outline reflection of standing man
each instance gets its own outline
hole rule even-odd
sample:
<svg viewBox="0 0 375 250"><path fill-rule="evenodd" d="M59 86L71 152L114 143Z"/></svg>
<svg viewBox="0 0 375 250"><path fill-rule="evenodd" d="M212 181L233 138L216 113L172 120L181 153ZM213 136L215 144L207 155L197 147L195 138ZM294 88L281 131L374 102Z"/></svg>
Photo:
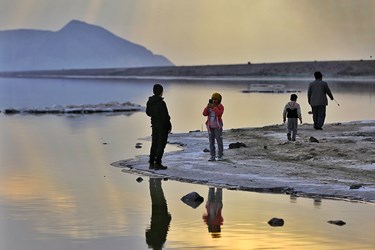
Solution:
<svg viewBox="0 0 375 250"><path fill-rule="evenodd" d="M317 130L321 130L325 120L326 114L326 106L328 105L328 101L326 95L330 97L331 100L334 100L332 93L326 82L322 80L323 75L318 71L314 73L315 81L311 82L308 89L308 102L311 106L313 115L314 127Z"/></svg>
<svg viewBox="0 0 375 250"><path fill-rule="evenodd" d="M150 178L149 182L149 186L152 205L152 211L150 228L146 230L146 242L150 248L155 249L162 249L167 237L167 233L169 229L169 225L171 220L171 215L169 214L167 205L162 188L161 183L161 178Z"/></svg>
<svg viewBox="0 0 375 250"><path fill-rule="evenodd" d="M223 223L223 218L221 212L223 207L222 198L222 188L217 188L216 192L215 193L215 188L211 187L209 188L208 199L206 205L207 214L204 214L203 217L204 220L208 226L208 230L211 234L212 232L212 237L220 237L221 228L221 226Z"/></svg>

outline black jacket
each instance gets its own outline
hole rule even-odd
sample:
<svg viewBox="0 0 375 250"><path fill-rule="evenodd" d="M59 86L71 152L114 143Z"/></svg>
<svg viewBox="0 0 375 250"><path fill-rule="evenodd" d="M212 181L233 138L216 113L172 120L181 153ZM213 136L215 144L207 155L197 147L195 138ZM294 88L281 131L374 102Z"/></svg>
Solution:
<svg viewBox="0 0 375 250"><path fill-rule="evenodd" d="M150 118L151 116L151 125L154 127L162 129L166 129L168 131L172 129L172 124L171 126L170 118L166 104L161 96L153 96L149 97L149 100L147 101L146 108L146 113Z"/></svg>

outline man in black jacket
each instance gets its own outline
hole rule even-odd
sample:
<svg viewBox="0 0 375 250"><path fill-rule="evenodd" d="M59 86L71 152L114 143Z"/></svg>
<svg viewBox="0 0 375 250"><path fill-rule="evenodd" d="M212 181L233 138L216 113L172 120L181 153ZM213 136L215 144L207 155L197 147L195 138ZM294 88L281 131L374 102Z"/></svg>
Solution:
<svg viewBox="0 0 375 250"><path fill-rule="evenodd" d="M154 95L149 98L147 102L146 109L146 114L151 117L152 135L152 142L150 152L150 156L149 161L150 165L150 169L163 170L168 168L162 165L162 158L167 141L168 135L171 131L172 127L170 120L170 118L166 104L163 99L163 87L159 84L155 84L153 87L153 91Z"/></svg>

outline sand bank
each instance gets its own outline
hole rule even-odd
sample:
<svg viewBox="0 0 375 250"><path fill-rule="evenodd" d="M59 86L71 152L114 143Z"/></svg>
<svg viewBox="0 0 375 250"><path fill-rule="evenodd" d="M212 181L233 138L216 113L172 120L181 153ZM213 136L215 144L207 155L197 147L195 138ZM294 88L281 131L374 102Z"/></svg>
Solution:
<svg viewBox="0 0 375 250"><path fill-rule="evenodd" d="M164 155L163 164L168 166L168 170L149 170L148 156L139 156L133 159L121 160L111 165L122 168L122 171L147 176L157 176L185 182L197 183L233 189L261 192L280 193L296 196L342 199L357 201L375 202L375 121L360 121L358 122L326 124L323 131L317 131L313 129L311 124L300 125L296 142L287 141L285 125L276 125L259 128L253 128L233 129L224 131L224 140L225 146L224 155L225 161L208 162L209 154L204 152L208 145L207 132L196 132L170 135L169 142L181 146L181 150L168 153ZM246 147L229 149L228 144L237 142L245 143ZM319 142L311 142L310 137L316 138Z"/></svg>

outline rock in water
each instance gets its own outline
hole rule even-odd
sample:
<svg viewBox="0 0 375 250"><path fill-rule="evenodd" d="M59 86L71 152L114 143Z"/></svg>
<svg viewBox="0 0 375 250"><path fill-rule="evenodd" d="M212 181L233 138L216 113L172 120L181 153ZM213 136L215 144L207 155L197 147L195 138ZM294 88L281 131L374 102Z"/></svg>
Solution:
<svg viewBox="0 0 375 250"><path fill-rule="evenodd" d="M342 226L346 224L347 223L341 220L329 220L328 223L333 224L340 226Z"/></svg>
<svg viewBox="0 0 375 250"><path fill-rule="evenodd" d="M284 220L280 218L272 218L272 219L268 221L268 224L271 226L275 227L279 226L283 226L284 224Z"/></svg>
<svg viewBox="0 0 375 250"><path fill-rule="evenodd" d="M181 198L181 201L193 208L197 208L204 200L205 199L196 192L192 192L186 195Z"/></svg>

